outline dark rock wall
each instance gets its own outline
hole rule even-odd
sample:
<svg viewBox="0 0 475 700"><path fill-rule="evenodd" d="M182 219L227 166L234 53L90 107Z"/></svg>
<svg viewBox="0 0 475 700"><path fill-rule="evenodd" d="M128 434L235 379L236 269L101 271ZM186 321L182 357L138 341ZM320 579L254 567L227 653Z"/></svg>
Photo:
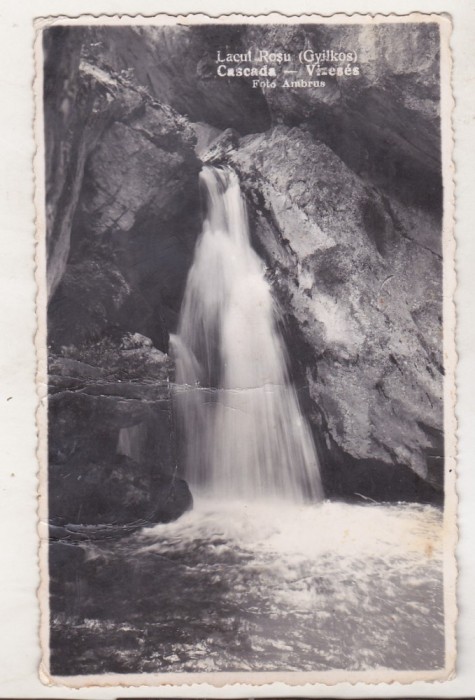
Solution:
<svg viewBox="0 0 475 700"><path fill-rule="evenodd" d="M135 522L141 525L174 519L191 506L191 496L185 483L176 472L175 446L172 437L174 433L168 382L169 362L168 357L156 349L142 336L136 334L124 338L120 344L110 340L87 350L82 346L82 361L66 356L50 355L49 438L49 506L51 522L57 527L73 523L103 525L129 525Z"/></svg>
<svg viewBox="0 0 475 700"><path fill-rule="evenodd" d="M307 128L314 138L325 143L360 177L410 205L419 205L438 212L440 208L441 185L440 172L439 71L439 30L437 24L414 24L408 25L308 25L284 27L253 26L245 30L248 45L261 49L291 51L296 57L302 47L340 51L346 46L356 53L360 74L351 78L325 76L325 87L318 89L289 88L280 90L264 89L273 122ZM289 63L288 68L298 68Z"/></svg>
<svg viewBox="0 0 475 700"><path fill-rule="evenodd" d="M46 209L48 269L48 297L53 294L64 272L69 253L72 219L78 202L84 166L87 156L103 126L108 109L107 97L104 91L88 89L86 82L79 79L79 67L84 36L82 29L73 30L66 27L60 27L48 30L44 35L44 117L46 146L45 153Z"/></svg>
<svg viewBox="0 0 475 700"><path fill-rule="evenodd" d="M163 349L167 348L167 323L176 313L200 223L195 214L199 210L198 173L200 164L194 153L195 135L187 122L169 107L156 102L129 82L105 72L82 59L76 78L91 94L89 99L93 113L97 109L94 95L106 93L108 110L92 146L84 150L89 154L75 174L74 189L76 193L74 211L62 228L52 232L53 245L65 259L60 265L52 253L49 263L56 286L51 305L50 342L55 346L97 339L111 326L144 333ZM70 187L67 178L63 178L58 202L67 197ZM62 133L54 132L47 150L54 150L55 139L64 140ZM87 125L77 138L86 143Z"/></svg>
<svg viewBox="0 0 475 700"><path fill-rule="evenodd" d="M103 489L116 495L97 509L105 523L121 517L120 501L128 518L152 512L146 488L157 504L177 469L168 383L172 369L167 358L169 332L173 333L201 219L197 157L232 164L240 174L248 200L254 244L266 262L281 309L292 368L320 453L326 493L337 496L440 501L443 487L441 296L441 203L438 27L424 24L369 27L291 26L56 28L45 32L45 105L48 274L51 297L48 322L51 359L50 438L54 516L93 519L94 507L81 505L93 491L118 479L120 487ZM344 44L357 51L361 74L358 78L327 78L325 89L252 89L246 80L215 78L216 50L243 51L250 48L296 51L303 46L338 48ZM72 494L79 481L85 484L62 510L60 492Z"/></svg>
<svg viewBox="0 0 475 700"><path fill-rule="evenodd" d="M216 76L216 52L224 47L231 52L241 52L247 40L242 26L217 27L206 25L192 27L176 26L143 28L139 27L122 27L90 28L87 40L88 55L99 65L117 72L123 71L130 75L137 83L146 87L150 94L160 101L168 104L194 122L204 122L220 129L233 128L244 134L266 130L271 124L267 102L261 92L254 90L246 79L221 79Z"/></svg>
<svg viewBox="0 0 475 700"><path fill-rule="evenodd" d="M200 229L198 175L200 164L194 152L196 137L188 122L169 106L158 102L145 90L119 73L108 72L87 60L88 31L54 30L45 34L46 64L45 96L48 266L51 297L48 312L48 341L50 356L49 443L50 463L50 514L54 521L98 524L150 520L154 522L179 516L190 504L190 493L177 474L169 382L170 367L167 356L169 328L175 324L195 241Z"/></svg>
<svg viewBox="0 0 475 700"><path fill-rule="evenodd" d="M441 285L440 222L424 210L404 207L394 198L367 186L325 145L298 128L278 127L266 134L241 140L240 146L226 155L238 170L249 197L257 245L272 270L274 287L294 331L290 336L290 355L304 358L305 381L316 410L314 422L323 439L321 452L324 469L334 458L348 457L348 466L372 460L382 468L405 465L437 489L442 485L441 457L442 387ZM394 488L378 489L376 495L389 497ZM331 491L332 474L326 476Z"/></svg>

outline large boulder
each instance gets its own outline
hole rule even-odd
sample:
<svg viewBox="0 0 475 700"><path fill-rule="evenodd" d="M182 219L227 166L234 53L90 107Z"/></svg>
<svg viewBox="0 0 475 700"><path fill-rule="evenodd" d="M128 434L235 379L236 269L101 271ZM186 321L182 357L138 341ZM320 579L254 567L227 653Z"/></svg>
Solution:
<svg viewBox="0 0 475 700"><path fill-rule="evenodd" d="M70 346L64 349L64 355L51 355L49 365L49 515L53 525L75 524L90 525L124 525L166 522L179 516L192 505L188 486L176 474L175 444L169 385L170 362L168 357L154 347L149 339L139 334L129 334L120 340L108 339L96 344L86 344L80 349Z"/></svg>
<svg viewBox="0 0 475 700"><path fill-rule="evenodd" d="M70 466L50 464L49 512L50 522L55 526L62 525L62 539L67 539L68 525L101 526L105 535L112 526L119 526L113 534L128 534L132 528L175 520L192 506L192 497L186 482L172 474L159 474L154 464L145 465L119 454L112 462L87 463L76 465L74 471Z"/></svg>
<svg viewBox="0 0 475 700"><path fill-rule="evenodd" d="M92 112L99 97L105 89L109 97L108 122L93 139L86 127L81 136L84 152L84 161L74 178L75 198L68 198L68 215L56 231L53 221L48 229L62 255L50 254L49 265L53 293L49 310L50 342L55 346L97 339L112 325L126 331L138 331L152 337L157 346L165 350L168 344L168 327L175 317L199 227L197 217L190 215L197 210L199 198L197 173L201 165L194 153L196 137L188 123L170 108L156 103L145 93L82 61L78 71L78 81L91 92ZM57 201L53 198L49 204L57 219L65 197Z"/></svg>
<svg viewBox="0 0 475 700"><path fill-rule="evenodd" d="M277 127L267 134L241 139L239 148L225 154L239 172L249 199L255 245L269 264L275 291L287 318L290 353L304 383L309 384L310 410L326 466L344 463L355 470L363 462L393 469L405 465L436 489L442 489L443 366L441 328L442 299L441 236L439 220L420 209L404 207L396 200L364 184L329 147L297 128Z"/></svg>

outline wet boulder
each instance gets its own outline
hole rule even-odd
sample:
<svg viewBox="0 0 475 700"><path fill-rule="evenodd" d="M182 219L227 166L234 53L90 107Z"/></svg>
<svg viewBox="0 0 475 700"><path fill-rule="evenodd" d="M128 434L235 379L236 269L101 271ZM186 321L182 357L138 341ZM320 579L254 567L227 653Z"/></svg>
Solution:
<svg viewBox="0 0 475 700"><path fill-rule="evenodd" d="M140 463L120 453L108 461L67 464L50 464L49 514L52 524L65 526L73 524L87 526L124 525L124 534L130 532L130 526L140 527L161 522L168 522L177 518L192 506L192 498L186 482L171 474L158 473L155 464Z"/></svg>
<svg viewBox="0 0 475 700"><path fill-rule="evenodd" d="M227 155L230 162L238 169L248 198L255 246L271 268L274 291L284 314L289 353L297 383L309 387L308 406L324 467L330 471L323 482L332 485L332 464L351 470L366 461L396 469L404 465L437 490L442 490L443 369L441 327L442 300L441 235L439 220L420 208L401 207L399 201L370 188L325 144L314 140L307 131L280 126L266 134L241 139L239 147ZM408 483L407 496L410 500L412 486Z"/></svg>
<svg viewBox="0 0 475 700"><path fill-rule="evenodd" d="M52 354L49 361L49 379L50 393L48 406L49 428L49 511L52 524L63 527L67 524L94 525L123 525L127 533L133 525L170 521L179 516L192 505L188 486L176 475L175 439L169 383L170 358L154 347L150 338L134 333L77 348L73 346L63 348L64 355Z"/></svg>

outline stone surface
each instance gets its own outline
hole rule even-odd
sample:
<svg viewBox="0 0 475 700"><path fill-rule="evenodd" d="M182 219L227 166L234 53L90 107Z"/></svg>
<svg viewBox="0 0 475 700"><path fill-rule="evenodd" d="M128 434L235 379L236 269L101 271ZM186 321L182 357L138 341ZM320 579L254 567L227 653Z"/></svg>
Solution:
<svg viewBox="0 0 475 700"><path fill-rule="evenodd" d="M169 384L170 364L167 354L169 326L175 318L199 226L197 217L199 159L195 156L196 135L187 120L168 105L159 103L142 85L131 82L126 74L88 61L88 30L57 29L45 33L45 93L48 269L50 300L48 311L49 389L50 518L55 522L103 525L140 521L163 522L177 517L192 504L188 488L177 476Z"/></svg>
<svg viewBox="0 0 475 700"><path fill-rule="evenodd" d="M180 295L199 228L194 216L199 198L197 175L200 165L194 151L196 137L188 122L170 107L154 100L143 87L133 84L120 74L108 72L84 60L84 34L73 32L73 56L67 56L68 73L59 68L72 38L66 33L46 34L45 102L46 140L48 283L52 303L62 307L66 319L78 313L92 322L92 336L97 332L96 295L101 276L97 268L104 270L104 290L116 297L115 302L129 300L124 313L131 321L122 330L136 329L149 335L165 350L167 343L167 321L176 315L176 297ZM86 279L81 301L71 299L78 294L74 277Z"/></svg>
<svg viewBox="0 0 475 700"><path fill-rule="evenodd" d="M89 28L84 45L84 50L93 61L106 68L125 73L138 84L146 87L155 98L168 104L194 122L204 122L220 129L232 127L244 134L265 130L270 126L270 118L266 102L261 92L252 88L248 80L236 78L217 78L216 53L226 47L229 51L238 52L243 50L244 43L243 28L238 25L217 26L207 25L188 27L183 25L174 27L125 27Z"/></svg>
<svg viewBox="0 0 475 700"><path fill-rule="evenodd" d="M361 26L228 26L220 37L213 27L123 28L102 28L55 28L45 34L45 92L48 270L51 299L49 310L51 463L72 490L77 476L89 474L89 489L103 477L121 484L116 494L145 493L151 472L171 478L175 465L168 384L173 372L167 353L169 333L175 331L184 286L202 219L198 183L199 159L231 163L240 174L249 205L253 243L268 265L268 274L282 310L284 331L299 395L315 431L327 494L385 499L440 500L442 485L442 411L440 178L437 26ZM324 89L252 90L245 81L215 79L215 55L224 40L231 50L250 48L299 51L301 47L354 50L363 69L357 78L329 78Z"/></svg>
<svg viewBox="0 0 475 700"><path fill-rule="evenodd" d="M273 122L307 128L316 139L324 142L355 172L364 180L380 187L406 204L423 206L428 209L441 208L439 105L439 30L437 24L414 24L409 26L393 24L333 26L329 25L277 26L251 26L246 29L246 43L255 50L290 51L297 58L302 49L345 51L356 53L356 61L349 66L359 65L359 74L355 76L324 76L324 88L263 89ZM296 60L285 68L299 71L288 79L311 79L306 68ZM329 68L333 64L322 61L322 66Z"/></svg>
<svg viewBox="0 0 475 700"><path fill-rule="evenodd" d="M296 128L278 127L266 134L242 139L239 148L226 155L239 172L249 200L256 246L268 263L273 285L287 319L290 355L304 383L308 383L314 422L321 436L323 455L340 452L354 461L373 460L382 465L406 465L437 489L442 487L441 433L442 429L441 281L440 228L436 218L421 210L400 207L399 202L368 187L325 144L316 142L308 133Z"/></svg>
<svg viewBox="0 0 475 700"><path fill-rule="evenodd" d="M44 34L45 71L44 75L45 169L46 193L46 236L48 259L48 297L52 297L63 274L70 252L72 224L80 196L84 169L89 155L100 139L104 129L110 120L116 116L123 116L136 109L141 100L140 95L131 91L126 95L120 84L104 72L82 63L82 56L85 34L81 28L54 27Z"/></svg>
<svg viewBox="0 0 475 700"><path fill-rule="evenodd" d="M80 358L53 355L49 362L50 384L49 411L49 509L51 521L56 525L76 523L87 525L124 525L128 527L135 522L141 525L175 519L191 506L191 497L186 483L176 476L174 433L168 378L170 367L169 358L152 346L151 340L137 333L124 337L120 343L111 340L77 350L71 346L68 352Z"/></svg>
<svg viewBox="0 0 475 700"><path fill-rule="evenodd" d="M51 479L49 493L50 520L54 524L68 525L77 524L88 526L94 525L102 527L106 525L123 526L123 534L129 534L132 526L140 527L175 520L192 506L192 498L186 482L172 475L156 474L155 465L140 464L120 454L113 462L89 463L75 466L74 472L70 466L50 464ZM121 535L120 526L113 535Z"/></svg>

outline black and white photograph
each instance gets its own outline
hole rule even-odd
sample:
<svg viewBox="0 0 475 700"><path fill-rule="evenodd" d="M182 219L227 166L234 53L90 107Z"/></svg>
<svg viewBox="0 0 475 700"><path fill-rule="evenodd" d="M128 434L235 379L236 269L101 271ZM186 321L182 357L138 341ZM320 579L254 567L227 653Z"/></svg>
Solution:
<svg viewBox="0 0 475 700"><path fill-rule="evenodd" d="M79 687L92 677L98 684L265 682L404 682L450 678L455 664L454 316L450 152L449 20L439 15L209 18L202 16L154 19L48 18L37 30L37 132L40 166L35 172L42 206L37 243L41 353L46 389L38 419L42 460L39 517L45 528L41 546L42 674L49 682Z"/></svg>

